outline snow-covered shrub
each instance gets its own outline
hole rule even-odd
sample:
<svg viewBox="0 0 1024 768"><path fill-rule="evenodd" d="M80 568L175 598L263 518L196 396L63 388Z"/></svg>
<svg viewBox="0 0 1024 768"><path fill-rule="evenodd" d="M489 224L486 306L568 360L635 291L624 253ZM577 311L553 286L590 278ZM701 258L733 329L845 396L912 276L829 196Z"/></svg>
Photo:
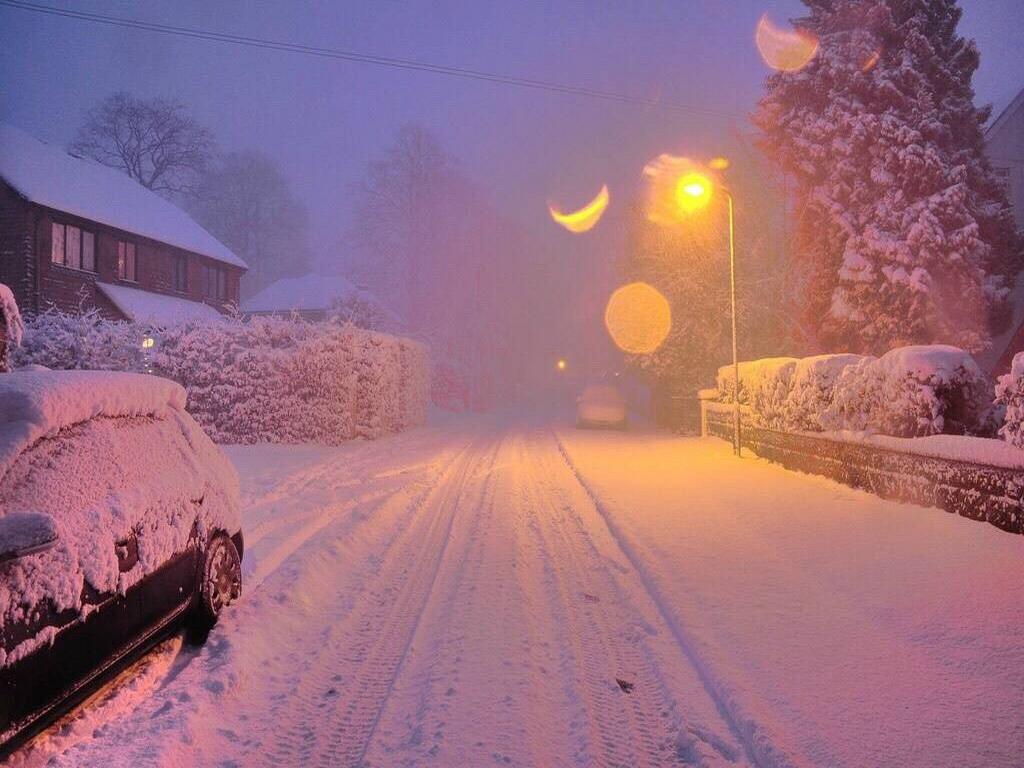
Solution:
<svg viewBox="0 0 1024 768"><path fill-rule="evenodd" d="M0 372L4 372L10 369L10 347L17 347L21 345L23 333L23 322L13 293L7 285L0 283Z"/></svg>
<svg viewBox="0 0 1024 768"><path fill-rule="evenodd" d="M337 323L309 323L294 319L255 317L248 320L213 323L188 323L168 329L161 335L156 370L182 383L189 394L189 410L218 442L312 442L334 444L356 437L374 438L423 423L426 413L428 367L425 349L414 342Z"/></svg>
<svg viewBox="0 0 1024 768"><path fill-rule="evenodd" d="M822 431L822 415L832 404L836 381L843 370L864 360L862 356L851 354L833 354L808 357L798 360L793 373L792 385L786 405L783 423L787 430Z"/></svg>
<svg viewBox="0 0 1024 768"><path fill-rule="evenodd" d="M837 379L832 403L823 413L821 421L825 429L865 430L897 437L916 437L938 434L991 434L994 426L990 395L990 382L967 352L955 347L942 345L899 347L877 359L867 358L844 368Z"/></svg>
<svg viewBox="0 0 1024 768"><path fill-rule="evenodd" d="M796 358L779 357L740 362L739 368L739 401L751 407L753 421L759 425L774 428L781 428L797 362ZM733 402L735 372L732 364L718 368L717 383L723 401Z"/></svg>
<svg viewBox="0 0 1024 768"><path fill-rule="evenodd" d="M127 322L105 320L94 311L78 315L50 311L28 319L23 347L16 351L15 363L22 367L35 363L54 369L100 369L153 372L180 382L188 392L188 410L216 442L316 442L332 445L356 437L373 438L425 422L430 376L426 348L412 340L359 329L349 323L331 322L313 323L294 318L260 317L189 321L155 330ZM155 354L145 355L141 340L150 335L156 340Z"/></svg>
<svg viewBox="0 0 1024 768"><path fill-rule="evenodd" d="M96 309L74 315L51 309L25 318L22 345L12 351L12 361L16 368L35 364L54 369L116 370L142 372L145 364L142 342L147 333L144 327L128 322L105 320Z"/></svg>
<svg viewBox="0 0 1024 768"><path fill-rule="evenodd" d="M996 404L1005 408L1005 415L1003 424L999 430L999 435L1008 442L1018 448L1024 448L1024 353L1017 353L1013 359L1010 372L999 377L996 386Z"/></svg>

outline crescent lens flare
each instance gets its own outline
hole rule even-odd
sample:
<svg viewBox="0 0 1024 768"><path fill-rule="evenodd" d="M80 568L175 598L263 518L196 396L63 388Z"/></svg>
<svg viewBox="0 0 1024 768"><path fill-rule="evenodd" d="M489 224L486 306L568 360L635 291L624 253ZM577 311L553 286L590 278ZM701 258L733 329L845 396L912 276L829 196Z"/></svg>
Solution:
<svg viewBox="0 0 1024 768"><path fill-rule="evenodd" d="M586 232L593 228L599 222L609 203L609 193L607 185L603 185L597 196L582 208L570 213L563 213L554 206L549 204L549 212L552 220L571 232L578 234Z"/></svg>
<svg viewBox="0 0 1024 768"><path fill-rule="evenodd" d="M819 44L817 38L808 31L800 29L787 30L776 26L765 13L758 22L755 35L755 42L765 64L775 70L791 72L800 70L810 62L817 52Z"/></svg>
<svg viewBox="0 0 1024 768"><path fill-rule="evenodd" d="M610 297L605 312L605 326L614 343L625 352L633 354L650 354L657 350L667 336L671 328L671 312L669 302L659 291L647 283L635 282L619 287Z"/></svg>

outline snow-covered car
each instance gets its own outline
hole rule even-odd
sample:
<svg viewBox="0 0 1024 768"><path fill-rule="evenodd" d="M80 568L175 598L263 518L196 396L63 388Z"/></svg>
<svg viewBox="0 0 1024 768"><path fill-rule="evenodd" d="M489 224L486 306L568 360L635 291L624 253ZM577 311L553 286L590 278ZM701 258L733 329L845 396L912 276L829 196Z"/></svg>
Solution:
<svg viewBox="0 0 1024 768"><path fill-rule="evenodd" d="M225 607L240 595L242 549L238 477L230 463L185 410L185 390L172 381L148 375L92 371L51 371L44 369L0 374L0 756L92 691L96 684L184 623L202 640Z"/></svg>
<svg viewBox="0 0 1024 768"><path fill-rule="evenodd" d="M627 403L617 386L606 383L596 383L586 386L577 399L577 408L576 421L577 427L606 428L625 429L627 422Z"/></svg>

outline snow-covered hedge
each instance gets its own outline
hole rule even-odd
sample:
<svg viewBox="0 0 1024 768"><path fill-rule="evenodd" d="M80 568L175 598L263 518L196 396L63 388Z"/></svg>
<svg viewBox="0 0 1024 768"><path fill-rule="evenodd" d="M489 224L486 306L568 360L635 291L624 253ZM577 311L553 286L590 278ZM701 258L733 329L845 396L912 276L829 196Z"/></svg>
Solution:
<svg viewBox="0 0 1024 768"><path fill-rule="evenodd" d="M356 437L373 438L425 422L429 393L429 366L425 347L413 341L333 322L319 323L272 317L187 322L156 330L129 323L103 320L95 312L77 316L50 311L28 319L23 347L15 352L15 365L39 364L52 368L76 368L151 371L179 382L188 390L188 410L216 442L316 442L332 445ZM146 349L142 341L151 335L155 346Z"/></svg>
<svg viewBox="0 0 1024 768"><path fill-rule="evenodd" d="M754 420L760 425L775 428L781 428L785 405L791 390L793 374L797 362L797 358L779 357L740 362L739 367L739 399L741 403L751 407ZM732 364L719 368L716 379L719 390L725 401L732 402L735 385L735 373Z"/></svg>
<svg viewBox="0 0 1024 768"><path fill-rule="evenodd" d="M1024 352L1014 355L1010 372L999 377L996 386L996 404L1005 408L1004 420L999 432L1002 438L1017 448L1024 448Z"/></svg>
<svg viewBox="0 0 1024 768"><path fill-rule="evenodd" d="M142 372L146 366L142 341L146 335L145 328L131 323L106 320L95 310L74 314L51 310L25 318L21 346L11 351L13 363L15 368L35 364L58 370L84 369L89 370L110 370Z"/></svg>
<svg viewBox="0 0 1024 768"><path fill-rule="evenodd" d="M833 354L813 356L799 360L794 370L792 387L787 406L785 428L794 430L819 431L823 429L821 421L822 415L832 405L836 382L840 374L849 366L860 363L865 357L851 354Z"/></svg>
<svg viewBox="0 0 1024 768"><path fill-rule="evenodd" d="M955 347L936 345L898 348L878 358L849 355L826 355L797 360L790 358L774 358L740 363L740 401L750 406L754 424L777 429L820 431L847 430L871 432L898 437L914 437L938 434L965 434L984 435L994 433L991 384L968 353ZM719 370L718 385L721 400L731 402L733 389L731 365Z"/></svg>
<svg viewBox="0 0 1024 768"><path fill-rule="evenodd" d="M866 430L896 437L917 437L940 434L988 435L994 433L991 382L968 353L956 347L941 345L899 347L876 359L868 358L845 368L837 379L832 403L822 415L822 426L828 429Z"/></svg>

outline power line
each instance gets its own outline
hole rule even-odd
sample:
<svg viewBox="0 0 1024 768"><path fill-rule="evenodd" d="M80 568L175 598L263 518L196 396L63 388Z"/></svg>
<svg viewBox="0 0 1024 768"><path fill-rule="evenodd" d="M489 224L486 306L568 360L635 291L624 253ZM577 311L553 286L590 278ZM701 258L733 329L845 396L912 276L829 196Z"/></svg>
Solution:
<svg viewBox="0 0 1024 768"><path fill-rule="evenodd" d="M290 42L231 34L198 28L167 25L143 20L56 7L22 0L0 0L0 6L36 13L123 28L147 31L161 34L320 57L406 70L426 72L462 78L643 106L671 111L697 113L733 119L739 116L733 113L645 97L544 80L534 79L407 59L380 56L339 49L319 47Z"/></svg>

